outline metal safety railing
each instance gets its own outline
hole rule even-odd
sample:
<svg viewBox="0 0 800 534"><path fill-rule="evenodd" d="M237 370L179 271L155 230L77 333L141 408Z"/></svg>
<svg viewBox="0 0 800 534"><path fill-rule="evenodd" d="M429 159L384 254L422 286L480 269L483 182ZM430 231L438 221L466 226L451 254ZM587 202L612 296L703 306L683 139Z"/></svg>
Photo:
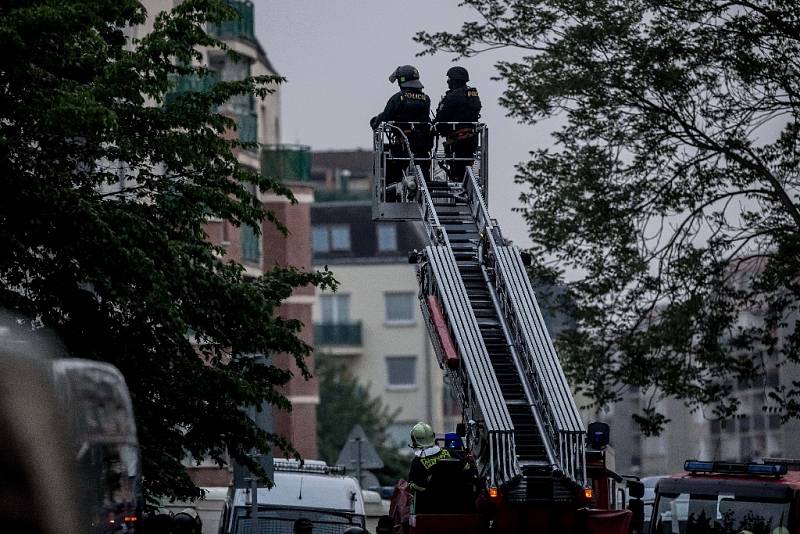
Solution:
<svg viewBox="0 0 800 534"><path fill-rule="evenodd" d="M374 138L376 179L373 216L377 218L421 219L432 246L426 249L425 264L419 271L421 295L436 294L441 300L451 333L465 364L464 369L447 369L463 407L482 420L485 435L480 443L489 445L485 452L490 480L502 484L522 474L515 453L513 427L460 276L446 230L440 221L421 164L429 165L427 175L432 182L449 180L438 163L468 160L462 185L472 217L480 232L479 256L493 303L497 310L537 426L550 464L568 479L579 485L586 485L585 430L546 328L518 250L506 245L495 222L489 215L486 200L488 192L488 134L484 125L474 124L479 138L474 158L454 158L443 153L436 145L427 157L415 156L404 130L390 123L383 123L376 129ZM387 184L387 167L393 162L399 162L405 170L400 178L394 177L395 183ZM397 142L402 144L403 151L397 151ZM436 348L436 335L430 335ZM426 324L431 325L430 317L426 317ZM387 199L388 190L394 198Z"/></svg>
<svg viewBox="0 0 800 534"><path fill-rule="evenodd" d="M449 122L432 125L426 122L405 122L401 123L383 122L374 130L373 141L373 155L374 181L372 193L373 207L373 220L420 220L421 216L414 203L419 201L412 180L403 181L399 176L393 177L394 183L388 183L390 170L396 173L406 170L406 178L410 177L409 166L420 166L424 175L433 181L448 181L446 166L457 162L469 163L474 170L486 199L488 194L488 127L482 123L459 123ZM453 154L448 155L444 149L445 137L438 134L437 128L462 126L466 124L473 128L475 138L477 142L474 157L457 157ZM425 156L414 156L405 131L411 133L420 132L424 135L430 135L431 148ZM460 182L465 176L458 176Z"/></svg>
<svg viewBox="0 0 800 534"><path fill-rule="evenodd" d="M578 410L546 328L518 249L505 245L497 227L490 217L478 182L469 168L465 185L467 198L482 239L479 254L491 275L492 293L502 314L512 346L524 372L526 392L532 397L535 419L543 434L548 455L556 466L571 480L582 486L586 484L585 441L585 430Z"/></svg>
<svg viewBox="0 0 800 534"><path fill-rule="evenodd" d="M459 370L450 370L454 378L453 382L462 404L474 412L474 419L479 419L482 428L475 432L475 439L480 441L478 458L491 485L502 485L518 478L521 473L516 457L512 423L498 383L493 373L488 352L483 342L475 315L471 308L465 286L459 275L457 264L447 233L439 218L422 170L414 155L407 137L403 130L391 124L383 123L378 130L394 129L396 135L404 145L407 157L401 160L409 163L406 179L414 182L402 184L401 200L418 207L420 216L431 244L426 250L429 278L422 272L420 286L440 296L444 314L447 318L454 340L463 359L463 364ZM430 317L426 317L426 324L430 325ZM427 311L423 303L423 315Z"/></svg>

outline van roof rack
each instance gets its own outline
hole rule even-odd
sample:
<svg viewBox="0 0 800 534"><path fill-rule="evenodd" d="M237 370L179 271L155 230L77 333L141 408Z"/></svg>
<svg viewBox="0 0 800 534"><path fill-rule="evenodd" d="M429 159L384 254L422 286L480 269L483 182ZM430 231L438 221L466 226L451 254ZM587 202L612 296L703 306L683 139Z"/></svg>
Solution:
<svg viewBox="0 0 800 534"><path fill-rule="evenodd" d="M274 468L276 472L297 472L315 474L345 475L346 471L346 466L328 466L325 462L314 460L300 461L292 459L274 459Z"/></svg>

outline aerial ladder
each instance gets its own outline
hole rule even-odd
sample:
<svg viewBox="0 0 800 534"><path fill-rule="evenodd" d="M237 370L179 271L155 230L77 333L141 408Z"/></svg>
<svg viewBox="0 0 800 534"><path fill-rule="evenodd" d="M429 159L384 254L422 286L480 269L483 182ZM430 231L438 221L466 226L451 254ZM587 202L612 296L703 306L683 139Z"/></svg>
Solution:
<svg viewBox="0 0 800 534"><path fill-rule="evenodd" d="M488 128L482 123L471 124L479 141L474 159L457 182L449 179L446 166L456 160L435 147L428 158L415 158L405 134L409 129L429 127L421 123L382 123L374 132L375 181L372 193L374 220L420 220L430 243L421 251L414 251L409 260L417 265L420 306L440 367L445 371L464 412L466 447L475 459L480 475L509 508L527 516L509 520L514 530L546 516L565 515L585 505L592 485L587 470L586 430L549 335L519 249L508 242L488 210ZM399 160L404 169L402 179L388 183L387 168ZM559 523L557 517L550 528L569 528L570 520ZM405 145L403 156L398 156L397 143Z"/></svg>

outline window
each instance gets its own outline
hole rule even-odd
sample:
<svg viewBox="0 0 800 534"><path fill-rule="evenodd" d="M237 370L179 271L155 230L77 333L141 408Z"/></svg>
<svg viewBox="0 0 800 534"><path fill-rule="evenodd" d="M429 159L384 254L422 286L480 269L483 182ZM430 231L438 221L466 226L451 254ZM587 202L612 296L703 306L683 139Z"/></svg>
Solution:
<svg viewBox="0 0 800 534"><path fill-rule="evenodd" d="M769 387L778 387L780 384L779 372L778 369L770 369L766 375L766 385Z"/></svg>
<svg viewBox="0 0 800 534"><path fill-rule="evenodd" d="M414 313L414 306L415 294L412 292L394 292L394 293L385 293L386 322L390 324L413 324L415 320Z"/></svg>
<svg viewBox="0 0 800 534"><path fill-rule="evenodd" d="M256 233L256 229L247 225L240 226L240 235L242 259L248 262L257 264L261 262L261 249L260 236ZM255 184L248 182L242 182L242 187L252 195L257 195L258 189Z"/></svg>
<svg viewBox="0 0 800 534"><path fill-rule="evenodd" d="M753 429L756 430L763 430L764 428L764 416L760 414L757 414L753 416Z"/></svg>
<svg viewBox="0 0 800 534"><path fill-rule="evenodd" d="M750 429L750 421L748 417L744 415L739 421L739 430L741 433L745 433L749 431Z"/></svg>
<svg viewBox="0 0 800 534"><path fill-rule="evenodd" d="M330 227L331 243L331 250L340 251L349 251L351 247L350 240L350 229L348 225L335 225Z"/></svg>
<svg viewBox="0 0 800 534"><path fill-rule="evenodd" d="M394 224L379 224L377 227L378 249L379 252L390 252L397 251L397 226Z"/></svg>
<svg viewBox="0 0 800 534"><path fill-rule="evenodd" d="M324 324L345 324L350 322L350 295L346 294L338 294L330 295L320 295L321 313L321 322Z"/></svg>
<svg viewBox="0 0 800 534"><path fill-rule="evenodd" d="M387 388L414 388L416 385L416 356L391 356L386 358L387 370Z"/></svg>
<svg viewBox="0 0 800 534"><path fill-rule="evenodd" d="M327 227L321 226L314 226L312 229L312 248L314 252L329 252L330 248L329 244Z"/></svg>
<svg viewBox="0 0 800 534"><path fill-rule="evenodd" d="M260 242L259 237L256 233L255 229L248 225L241 225L240 235L242 254L242 260L253 263L260 263L261 257Z"/></svg>
<svg viewBox="0 0 800 534"><path fill-rule="evenodd" d="M350 229L349 225L319 225L312 228L312 247L314 252L347 251L351 250Z"/></svg>

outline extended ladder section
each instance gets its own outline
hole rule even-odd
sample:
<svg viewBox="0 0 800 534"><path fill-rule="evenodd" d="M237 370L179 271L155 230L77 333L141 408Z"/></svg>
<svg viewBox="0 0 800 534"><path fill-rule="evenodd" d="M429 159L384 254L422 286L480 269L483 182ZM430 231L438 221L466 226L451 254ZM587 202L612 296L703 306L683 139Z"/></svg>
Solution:
<svg viewBox="0 0 800 534"><path fill-rule="evenodd" d="M569 387L551 341L518 249L507 245L495 221L490 218L485 201L486 176L485 155L487 134L484 124L474 125L480 140L474 164L466 169L463 182L451 183L438 164L452 164L453 158L434 150L430 160L415 160L406 142L408 169L396 188L398 202L385 202L386 167L392 156L387 137L398 128L384 123L375 134L376 170L375 217L421 219L431 243L417 257L421 307L437 357L461 403L467 425L467 442L489 484L499 486L508 500L516 502L572 500L586 484L585 431ZM420 165L429 165L430 181L426 181ZM409 211L410 206L416 206L414 216Z"/></svg>

